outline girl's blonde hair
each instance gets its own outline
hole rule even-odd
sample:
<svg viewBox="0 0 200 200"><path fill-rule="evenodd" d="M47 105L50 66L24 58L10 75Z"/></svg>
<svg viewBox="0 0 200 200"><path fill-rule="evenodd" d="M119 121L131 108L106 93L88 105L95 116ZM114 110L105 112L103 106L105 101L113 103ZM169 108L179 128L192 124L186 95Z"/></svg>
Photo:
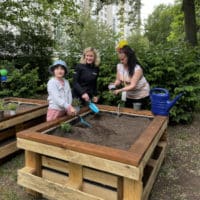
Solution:
<svg viewBox="0 0 200 200"><path fill-rule="evenodd" d="M80 60L81 65L82 64L86 64L86 60L85 57L88 51L89 52L90 51L94 53L94 58L95 56L94 60L95 58L94 63L97 68L100 64L100 57L99 52L95 49L91 47L87 47L89 48L84 49L83 54Z"/></svg>

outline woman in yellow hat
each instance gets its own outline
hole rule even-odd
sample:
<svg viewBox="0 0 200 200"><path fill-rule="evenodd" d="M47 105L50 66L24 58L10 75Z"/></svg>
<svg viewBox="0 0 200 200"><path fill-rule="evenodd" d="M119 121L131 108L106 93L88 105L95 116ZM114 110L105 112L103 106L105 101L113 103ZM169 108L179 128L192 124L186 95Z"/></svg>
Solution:
<svg viewBox="0 0 200 200"><path fill-rule="evenodd" d="M150 88L149 84L143 74L143 70L139 63L137 59L134 51L129 47L125 41L121 41L118 46L117 50L118 50L120 62L117 66L117 69L116 78L115 82L109 85L109 89L112 89L115 95L122 94L122 100L125 101L125 106L128 107L133 107L133 103L140 103L142 104L142 108L144 108L147 103L148 105L149 98L149 94ZM121 85L121 88L116 88Z"/></svg>

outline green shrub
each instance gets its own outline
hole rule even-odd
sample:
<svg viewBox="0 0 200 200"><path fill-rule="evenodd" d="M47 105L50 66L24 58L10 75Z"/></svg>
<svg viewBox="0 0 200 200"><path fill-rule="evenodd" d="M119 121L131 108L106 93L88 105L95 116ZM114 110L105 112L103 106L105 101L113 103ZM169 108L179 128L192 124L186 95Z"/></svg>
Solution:
<svg viewBox="0 0 200 200"><path fill-rule="evenodd" d="M150 83L151 88L156 87L162 87L168 89L170 93L172 100L178 93L184 93L184 94L174 107L170 110L170 121L177 123L188 123L192 121L193 116L193 112L199 108L200 90L200 57L199 53L200 51L200 47L194 48L180 43L175 46L177 47L172 47L164 45L160 45L153 47L151 47L149 51L144 52L143 55L139 55L142 59L142 63L145 69L145 75Z"/></svg>
<svg viewBox="0 0 200 200"><path fill-rule="evenodd" d="M40 89L44 87L42 84L39 88L38 84L39 82L38 72L38 68L30 69L30 65L28 64L24 66L20 69L15 69L9 72L7 82L2 85L2 88L0 92L0 97L12 96L17 97L33 97Z"/></svg>

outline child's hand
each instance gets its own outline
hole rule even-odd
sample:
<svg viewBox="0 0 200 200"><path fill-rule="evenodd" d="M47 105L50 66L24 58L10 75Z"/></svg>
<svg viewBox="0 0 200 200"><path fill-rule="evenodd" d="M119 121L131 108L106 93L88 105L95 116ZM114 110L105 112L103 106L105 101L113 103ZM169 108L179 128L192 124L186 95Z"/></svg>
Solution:
<svg viewBox="0 0 200 200"><path fill-rule="evenodd" d="M76 110L73 106L69 105L67 109L68 114L74 116L77 114L76 111Z"/></svg>
<svg viewBox="0 0 200 200"><path fill-rule="evenodd" d="M88 94L86 93L85 92L82 96L82 100L83 98L87 103L90 99L90 98Z"/></svg>

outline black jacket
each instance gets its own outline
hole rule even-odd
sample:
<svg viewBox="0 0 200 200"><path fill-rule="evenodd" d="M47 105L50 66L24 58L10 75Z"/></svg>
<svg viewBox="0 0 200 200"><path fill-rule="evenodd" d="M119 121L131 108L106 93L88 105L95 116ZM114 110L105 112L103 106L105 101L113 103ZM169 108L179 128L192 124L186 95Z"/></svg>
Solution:
<svg viewBox="0 0 200 200"><path fill-rule="evenodd" d="M80 98L81 98L82 94L87 93L92 99L92 97L97 95L97 80L99 73L99 68L94 66L95 65L87 64L77 64L77 66L76 66L73 78L73 97Z"/></svg>

